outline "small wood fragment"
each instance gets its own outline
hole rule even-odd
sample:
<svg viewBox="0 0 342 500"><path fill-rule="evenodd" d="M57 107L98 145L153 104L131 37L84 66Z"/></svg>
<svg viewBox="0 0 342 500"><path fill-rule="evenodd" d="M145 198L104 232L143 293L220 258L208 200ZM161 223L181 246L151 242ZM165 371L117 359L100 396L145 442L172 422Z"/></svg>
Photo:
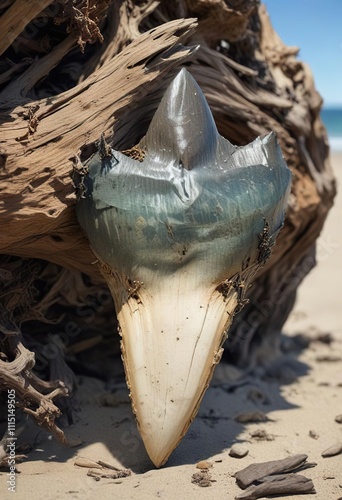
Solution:
<svg viewBox="0 0 342 500"><path fill-rule="evenodd" d="M93 477L101 477L102 472L96 469L89 469L87 475Z"/></svg>
<svg viewBox="0 0 342 500"><path fill-rule="evenodd" d="M314 486L312 480L297 474L289 474L285 475L268 476L262 479L261 484L251 486L242 493L235 497L238 500L254 500L259 498L277 495L291 495L300 494L315 493Z"/></svg>
<svg viewBox="0 0 342 500"><path fill-rule="evenodd" d="M87 474L88 476L101 478L116 479L123 478L127 477L131 475L131 471L129 469L125 469L111 472L103 470L90 469Z"/></svg>
<svg viewBox="0 0 342 500"><path fill-rule="evenodd" d="M81 467L85 467L89 469L87 475L93 477L98 480L101 478L105 478L116 479L127 477L131 475L131 469L120 469L115 466L100 460L96 462L86 458L81 457L77 457L74 465Z"/></svg>
<svg viewBox="0 0 342 500"><path fill-rule="evenodd" d="M90 470L92 469L88 470L87 475L88 476L93 477L96 481L100 481L101 477L98 474L97 475L95 470Z"/></svg>
<svg viewBox="0 0 342 500"><path fill-rule="evenodd" d="M249 451L246 445L244 444L234 444L230 449L229 454L231 457L236 458L242 458L248 455Z"/></svg>
<svg viewBox="0 0 342 500"><path fill-rule="evenodd" d="M198 462L196 466L196 468L201 469L208 469L212 467L213 465L212 463L208 461L203 460L199 462Z"/></svg>
<svg viewBox="0 0 342 500"><path fill-rule="evenodd" d="M127 470L125 469L121 469L115 466L103 461L100 460L96 463L103 467L111 470L118 471Z"/></svg>
<svg viewBox="0 0 342 500"><path fill-rule="evenodd" d="M316 357L316 361L319 362L338 362L342 360L341 356L340 356L333 354L327 354L323 355L320 355Z"/></svg>
<svg viewBox="0 0 342 500"><path fill-rule="evenodd" d="M263 422L269 421L270 420L263 411L255 411L253 412L245 412L238 415L234 418L235 421L241 423Z"/></svg>
<svg viewBox="0 0 342 500"><path fill-rule="evenodd" d="M75 461L74 465L81 467L92 468L102 469L102 466L100 465L96 462L86 458L81 457L77 457Z"/></svg>
<svg viewBox="0 0 342 500"><path fill-rule="evenodd" d="M338 442L331 446L327 449L321 454L323 458L335 456L342 453L342 442Z"/></svg>
<svg viewBox="0 0 342 500"><path fill-rule="evenodd" d="M238 485L243 489L245 489L255 481L266 476L278 473L291 471L299 466L304 465L307 459L307 455L303 454L299 454L288 457L284 459L260 463L252 464L234 474Z"/></svg>

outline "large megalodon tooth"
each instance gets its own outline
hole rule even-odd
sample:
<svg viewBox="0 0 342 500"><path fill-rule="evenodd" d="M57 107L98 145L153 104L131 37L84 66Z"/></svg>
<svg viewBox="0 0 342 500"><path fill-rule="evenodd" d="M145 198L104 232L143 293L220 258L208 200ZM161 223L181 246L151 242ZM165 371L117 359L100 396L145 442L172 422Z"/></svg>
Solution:
<svg viewBox="0 0 342 500"><path fill-rule="evenodd" d="M243 295L256 271L266 261L277 233L283 224L291 177L273 132L244 147L236 147L218 134L211 112L203 94L192 76L184 68L170 84L139 147L146 154L141 162L104 146L87 163L88 173L82 182L84 192L77 205L77 216L97 257L114 299L122 337L122 354L133 407L147 452L156 466L161 466L180 441L195 416L214 369L221 356L223 343L234 314L243 302Z"/></svg>

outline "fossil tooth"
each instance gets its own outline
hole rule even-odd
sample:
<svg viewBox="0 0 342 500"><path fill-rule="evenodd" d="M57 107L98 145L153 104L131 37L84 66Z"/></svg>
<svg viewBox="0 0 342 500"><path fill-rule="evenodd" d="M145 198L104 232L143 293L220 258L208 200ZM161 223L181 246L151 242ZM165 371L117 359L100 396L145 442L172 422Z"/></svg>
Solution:
<svg viewBox="0 0 342 500"><path fill-rule="evenodd" d="M283 223L291 176L273 133L244 147L236 147L218 134L212 115L204 96L192 76L184 68L170 84L140 145L145 153L144 161L140 162L104 146L87 162L88 174L83 181L85 192L77 205L77 216L97 257L114 299L122 337L122 354L133 407L147 452L156 466L164 464L187 430L196 413L222 351L221 347L234 314L243 302L244 292L258 269L268 257L276 236Z"/></svg>

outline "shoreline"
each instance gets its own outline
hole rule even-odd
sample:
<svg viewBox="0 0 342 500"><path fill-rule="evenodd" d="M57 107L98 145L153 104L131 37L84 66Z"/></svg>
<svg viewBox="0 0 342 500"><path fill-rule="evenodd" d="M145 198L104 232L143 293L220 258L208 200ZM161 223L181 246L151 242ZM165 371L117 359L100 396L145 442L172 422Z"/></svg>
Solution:
<svg viewBox="0 0 342 500"><path fill-rule="evenodd" d="M342 137L329 137L330 150L330 154L338 153L342 153Z"/></svg>

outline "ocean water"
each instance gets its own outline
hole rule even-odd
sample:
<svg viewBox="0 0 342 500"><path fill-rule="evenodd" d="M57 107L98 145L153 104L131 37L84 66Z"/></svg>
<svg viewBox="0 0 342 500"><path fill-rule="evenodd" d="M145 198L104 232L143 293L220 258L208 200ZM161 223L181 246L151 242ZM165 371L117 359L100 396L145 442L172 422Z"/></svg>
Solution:
<svg viewBox="0 0 342 500"><path fill-rule="evenodd" d="M342 151L342 107L340 108L326 107L321 112L321 117L324 124L327 130L328 135L330 144L332 150Z"/></svg>

